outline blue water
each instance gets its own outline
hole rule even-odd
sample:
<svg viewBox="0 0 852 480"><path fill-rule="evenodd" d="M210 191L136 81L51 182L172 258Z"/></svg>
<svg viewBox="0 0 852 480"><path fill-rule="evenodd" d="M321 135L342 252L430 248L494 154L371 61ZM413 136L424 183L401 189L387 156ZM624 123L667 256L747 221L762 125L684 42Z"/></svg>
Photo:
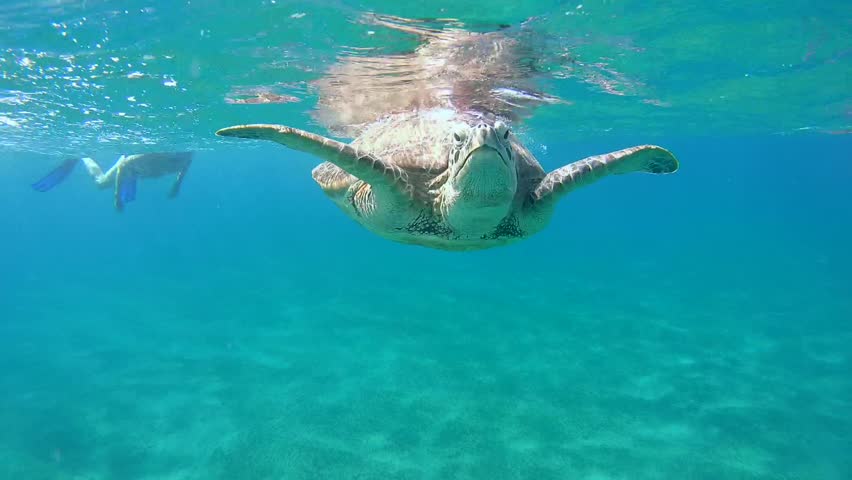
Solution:
<svg viewBox="0 0 852 480"><path fill-rule="evenodd" d="M849 141L843 138L701 139L667 141L683 160L682 171L671 177L613 177L564 201L547 231L513 247L461 254L404 246L377 239L347 219L309 182L310 158L271 147L240 161L240 176L232 175L233 152L200 154L179 201L164 200L165 183L142 184L138 201L121 216L109 208L109 193L94 190L80 171L53 196L35 195L26 184L43 166L23 158L7 162L0 202L4 220L0 400L0 472L3 478L756 478L843 479L852 471L847 449L852 435L850 357L852 215L848 207ZM602 148L592 144L551 147L551 159L584 155Z"/></svg>
<svg viewBox="0 0 852 480"><path fill-rule="evenodd" d="M602 100L623 115L612 131L579 128L600 93L578 96L576 110L548 110L534 150L547 171L590 155L653 141L673 151L682 163L676 175L617 175L571 193L559 205L550 226L538 235L507 247L461 254L398 244L377 237L343 215L309 177L317 159L274 145L206 144L213 131L250 117L305 122L292 105L215 107L215 123L205 116L188 132L175 127L175 143L196 137L200 147L178 199L168 200L169 180L141 181L136 199L121 214L112 209L112 192L95 189L82 167L51 193L34 192L29 186L66 155L50 155L77 120L58 111L48 137L24 137L32 109L5 102L4 151L0 169L0 479L170 479L562 479L841 480L852 478L852 206L852 136L836 134L848 124L847 98L828 87L844 81L834 76L807 89L826 103L821 111L800 96L780 106L751 102L724 129L725 110L709 103L703 120L699 96L643 123L635 97ZM123 146L104 126L79 149L107 166ZM849 74L849 55L834 53L821 66ZM153 124L138 125L147 135L181 123ZM30 12L32 23L48 29L50 15ZM790 129L798 111L802 125L824 124L824 128ZM769 27L756 34L779 40L782 36ZM152 103L171 123L174 111ZM727 93L748 98L740 83ZM8 41L28 36L2 31ZM662 89L661 98L686 94ZM634 41L654 45L654 34ZM754 130L738 126L755 117ZM809 24L831 23L825 14ZM598 30L609 16L596 16Z"/></svg>

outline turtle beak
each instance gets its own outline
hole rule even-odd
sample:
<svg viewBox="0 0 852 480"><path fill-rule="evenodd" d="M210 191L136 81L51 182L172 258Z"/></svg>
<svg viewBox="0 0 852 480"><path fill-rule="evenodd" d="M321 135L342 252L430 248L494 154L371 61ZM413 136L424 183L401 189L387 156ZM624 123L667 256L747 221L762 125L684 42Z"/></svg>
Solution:
<svg viewBox="0 0 852 480"><path fill-rule="evenodd" d="M467 167L467 164L473 161L478 162L497 162L509 168L509 162L505 153L505 149L501 143L496 129L485 124L479 124L472 131L470 140L471 144L467 158L461 168Z"/></svg>

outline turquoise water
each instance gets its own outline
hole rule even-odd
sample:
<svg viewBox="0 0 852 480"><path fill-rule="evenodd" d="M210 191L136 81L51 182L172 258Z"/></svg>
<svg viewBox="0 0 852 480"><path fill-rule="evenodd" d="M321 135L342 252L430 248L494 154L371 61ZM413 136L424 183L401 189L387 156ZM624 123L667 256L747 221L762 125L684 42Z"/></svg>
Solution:
<svg viewBox="0 0 852 480"><path fill-rule="evenodd" d="M11 2L0 7L0 149L0 247L0 479L808 479L831 480L852 478L852 241L850 109L849 2L780 3L769 11L760 3L686 4L670 9L639 2L566 4L562 2L439 2L417 8L377 2L257 2L238 8L222 2L91 2ZM546 33L540 56L548 66L544 86L567 103L541 107L523 127L524 137L547 170L590 155L642 143L659 143L677 154L682 167L674 176L614 176L565 197L546 231L513 246L458 254L392 243L373 235L344 216L309 178L316 159L278 146L217 139L214 130L243 122L276 122L322 131L310 116L317 98L309 86L336 58L371 46L384 52L411 49L411 38L353 22L365 9L409 17L454 17L473 31L538 16L533 30ZM109 192L96 190L81 167L53 192L35 193L29 185L64 157L90 155L106 166L119 154L189 147L198 153L177 200L168 200L168 180L141 181L137 200L118 215ZM258 85L300 101L249 106L224 101ZM567 48L581 66L557 61Z"/></svg>

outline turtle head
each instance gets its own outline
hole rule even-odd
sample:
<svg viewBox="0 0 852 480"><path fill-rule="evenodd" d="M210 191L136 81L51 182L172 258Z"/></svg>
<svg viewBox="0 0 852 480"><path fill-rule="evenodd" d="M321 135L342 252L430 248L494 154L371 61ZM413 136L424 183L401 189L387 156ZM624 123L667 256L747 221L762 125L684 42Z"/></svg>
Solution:
<svg viewBox="0 0 852 480"><path fill-rule="evenodd" d="M488 229L495 227L508 213L513 203L518 183L511 131L506 124L498 120L492 124L480 123L472 125L460 124L453 129L449 140L452 144L449 153L449 178L444 186L443 207L447 220L456 228L471 230L479 228Z"/></svg>

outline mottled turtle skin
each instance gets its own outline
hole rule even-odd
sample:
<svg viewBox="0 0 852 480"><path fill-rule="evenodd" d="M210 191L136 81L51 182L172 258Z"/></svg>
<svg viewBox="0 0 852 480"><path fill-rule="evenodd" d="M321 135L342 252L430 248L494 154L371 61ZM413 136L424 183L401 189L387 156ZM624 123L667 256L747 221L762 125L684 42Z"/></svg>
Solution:
<svg viewBox="0 0 852 480"><path fill-rule="evenodd" d="M471 250L503 245L531 235L545 226L549 211L530 212L524 207L529 205L535 188L545 176L545 172L534 157L501 120L489 120L477 114L439 110L396 115L366 130L350 144L356 151L368 153L399 169L404 197L394 194L383 196L383 192L330 162L321 163L312 173L314 179L331 199L348 215L376 234L395 241L449 250Z"/></svg>
<svg viewBox="0 0 852 480"><path fill-rule="evenodd" d="M634 172L669 173L678 169L678 162L670 152L658 146L644 145L583 159L546 174L533 155L511 131L506 122L471 113L440 110L394 115L374 125L348 145L322 136L281 125L242 125L219 130L217 135L270 140L324 159L312 172L313 178L336 205L350 217L372 232L396 242L457 251L484 249L509 244L529 237L547 227L558 199L573 189L590 183L606 175Z"/></svg>
<svg viewBox="0 0 852 480"><path fill-rule="evenodd" d="M240 125L219 130L216 135L273 141L324 160L311 172L314 179L333 202L350 217L375 234L396 242L454 251L476 250L506 245L529 237L547 227L558 199L571 191L608 175L634 172L669 173L678 170L678 161L669 151L655 145L640 145L574 162L547 173L510 127L537 104L554 103L553 97L532 92L528 69L519 67L517 60L527 54L518 43L495 32L483 34L459 31L438 31L416 28L403 19L370 17L370 22L420 36L424 43L410 54L346 59L330 69L328 77L318 80L319 110L315 116L332 132L353 139L349 144L288 126L264 124ZM497 91L511 94L509 103L491 94Z"/></svg>

